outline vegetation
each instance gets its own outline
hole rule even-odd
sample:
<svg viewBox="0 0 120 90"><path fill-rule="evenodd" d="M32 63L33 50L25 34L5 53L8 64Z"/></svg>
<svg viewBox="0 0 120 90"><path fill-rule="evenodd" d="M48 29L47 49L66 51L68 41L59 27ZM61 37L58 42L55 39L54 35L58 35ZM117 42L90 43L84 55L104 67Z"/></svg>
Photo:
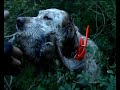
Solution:
<svg viewBox="0 0 120 90"><path fill-rule="evenodd" d="M71 15L74 20L75 24L80 28L80 32L85 35L85 29L88 24L90 25L90 31L89 36L98 46L102 52L103 54L101 61L101 65L102 73L101 79L99 80L99 84L90 84L89 87L84 87L83 90L116 90L116 61L115 63L116 57L116 14L116 1L114 0L4 0L4 9L6 9L10 11L10 16L4 23L4 35L9 35L15 32L16 18L19 16L37 16L39 9L56 8L61 9L66 11ZM24 68L20 74L12 79L12 83L10 87L13 90L80 90L81 88L80 83L85 83L84 81L80 80L77 81L79 82L75 82L75 79L77 79L77 77L84 77L86 76L81 74L83 73L77 73L67 71L69 70L65 70L61 67L57 67L53 66L50 66L55 69L54 72L42 72L37 75L37 76L34 74L35 68L34 66L29 63L29 62L25 61L25 63Z"/></svg>

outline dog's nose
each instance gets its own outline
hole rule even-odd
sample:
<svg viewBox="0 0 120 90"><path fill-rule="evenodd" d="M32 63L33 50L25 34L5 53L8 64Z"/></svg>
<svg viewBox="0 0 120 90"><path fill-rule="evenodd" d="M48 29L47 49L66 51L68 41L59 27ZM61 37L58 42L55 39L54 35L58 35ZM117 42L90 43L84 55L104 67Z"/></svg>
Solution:
<svg viewBox="0 0 120 90"><path fill-rule="evenodd" d="M24 21L25 21L23 17L18 17L17 20L17 25L18 27L22 27L24 25Z"/></svg>

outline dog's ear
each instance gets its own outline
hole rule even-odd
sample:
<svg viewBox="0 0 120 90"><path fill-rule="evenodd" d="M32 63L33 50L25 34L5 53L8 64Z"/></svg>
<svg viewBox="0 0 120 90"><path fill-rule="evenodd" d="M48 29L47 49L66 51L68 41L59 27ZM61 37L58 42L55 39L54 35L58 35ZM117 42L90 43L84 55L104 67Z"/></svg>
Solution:
<svg viewBox="0 0 120 90"><path fill-rule="evenodd" d="M72 39L73 38L75 33L76 33L76 29L74 23L74 22L71 16L66 16L63 22L62 27L63 29L66 33L66 39Z"/></svg>
<svg viewBox="0 0 120 90"><path fill-rule="evenodd" d="M62 25L62 27L66 27L69 23L73 22L73 20L71 16L67 15L65 15Z"/></svg>
<svg viewBox="0 0 120 90"><path fill-rule="evenodd" d="M63 48L64 46L63 50L65 50L63 52L65 56L71 56L71 53L74 52L75 52L75 51L78 46L78 39L76 31L78 31L76 29L76 25L75 27L74 22L72 18L67 16L64 21L63 24L63 30L65 33L65 38L64 36L65 39L63 43Z"/></svg>

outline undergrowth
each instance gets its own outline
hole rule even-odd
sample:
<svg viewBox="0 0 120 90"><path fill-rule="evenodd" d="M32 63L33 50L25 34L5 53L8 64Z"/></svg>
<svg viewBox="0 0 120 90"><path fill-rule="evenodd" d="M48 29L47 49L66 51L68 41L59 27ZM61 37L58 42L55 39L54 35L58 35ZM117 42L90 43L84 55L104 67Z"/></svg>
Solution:
<svg viewBox="0 0 120 90"><path fill-rule="evenodd" d="M116 57L116 16L116 1L114 0L64 0L4 0L4 9L6 9L10 11L10 16L4 23L4 35L9 35L15 32L16 31L15 27L16 23L16 18L20 16L37 16L39 9L56 8L61 9L67 11L71 16L74 20L75 24L80 28L80 32L84 35L85 35L85 29L88 24L90 25L90 31L89 36L98 46L103 54L101 61L101 65L102 75L100 81L99 79L99 84L91 85L88 87L83 87L84 90L116 90ZM57 67L53 66L54 69L55 67L55 72L40 72L36 77L35 71L35 67L28 62L25 62L24 68L21 73L12 80L12 83L10 87L13 90L80 90L81 88L80 83L84 83L86 84L87 83L79 79L77 83L75 80L78 76L84 77L86 76L81 74L83 73L77 73L71 72L60 67Z"/></svg>

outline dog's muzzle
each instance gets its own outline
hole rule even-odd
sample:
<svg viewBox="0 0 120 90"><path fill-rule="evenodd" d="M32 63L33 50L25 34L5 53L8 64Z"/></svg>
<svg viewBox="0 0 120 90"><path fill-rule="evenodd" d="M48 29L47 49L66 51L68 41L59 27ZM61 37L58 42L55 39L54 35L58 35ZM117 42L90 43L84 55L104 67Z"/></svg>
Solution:
<svg viewBox="0 0 120 90"><path fill-rule="evenodd" d="M17 20L17 28L21 30L23 28L25 21L23 17L18 17Z"/></svg>

